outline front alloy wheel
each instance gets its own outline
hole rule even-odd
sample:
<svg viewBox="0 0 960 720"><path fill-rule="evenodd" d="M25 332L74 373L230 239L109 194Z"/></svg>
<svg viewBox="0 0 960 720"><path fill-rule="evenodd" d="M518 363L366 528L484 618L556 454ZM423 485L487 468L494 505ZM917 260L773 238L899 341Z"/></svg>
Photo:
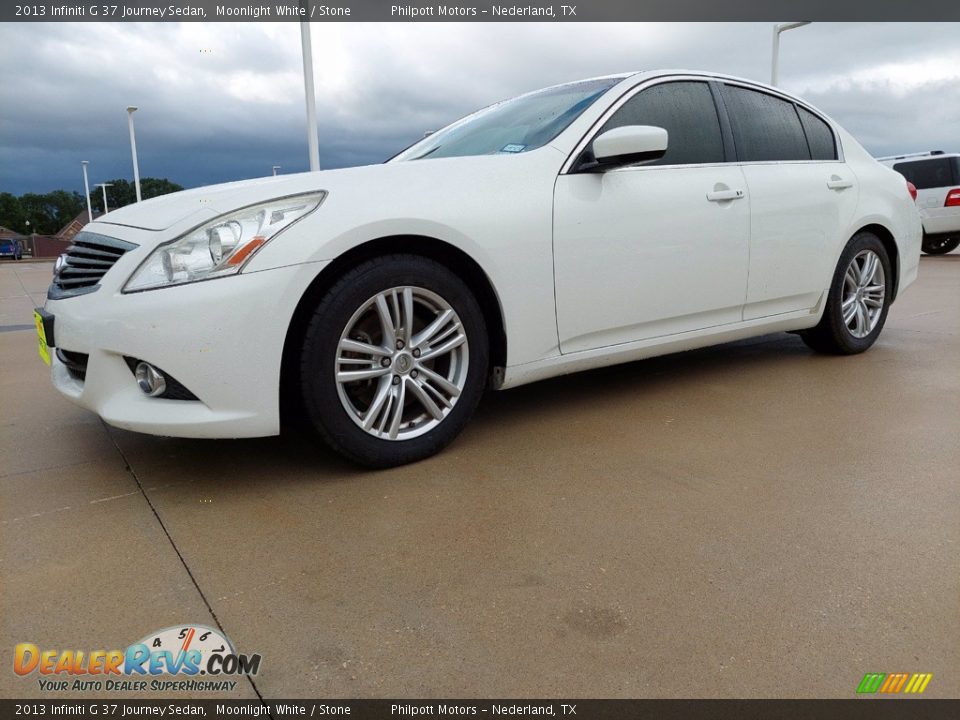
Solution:
<svg viewBox="0 0 960 720"><path fill-rule="evenodd" d="M474 411L486 385L489 352L486 325L478 303L468 286L446 266L422 256L392 255L366 261L342 276L325 294L308 323L301 354L300 379L304 403L315 428L333 449L358 463L372 467L391 467L431 456L456 437Z"/></svg>
<svg viewBox="0 0 960 720"><path fill-rule="evenodd" d="M352 316L340 338L337 357L336 380L340 402L350 418L364 431L377 439L406 440L429 432L445 419L456 403L466 384L469 365L469 345L459 315L440 295L420 287L401 286L388 289L369 298Z"/></svg>

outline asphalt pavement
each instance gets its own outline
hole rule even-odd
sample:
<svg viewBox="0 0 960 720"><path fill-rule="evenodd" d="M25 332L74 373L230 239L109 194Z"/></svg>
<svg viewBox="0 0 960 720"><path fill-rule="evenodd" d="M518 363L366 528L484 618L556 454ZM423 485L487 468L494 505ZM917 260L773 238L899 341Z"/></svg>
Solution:
<svg viewBox="0 0 960 720"><path fill-rule="evenodd" d="M851 697L865 672L932 672L926 697L960 696L960 253L922 259L919 280L894 304L879 343L864 355L843 358L815 355L794 335L780 334L551 380L488 396L464 434L441 455L417 464L378 473L359 470L304 436L228 441L157 438L113 429L57 394L37 353L31 310L44 301L50 263L0 263L0 633L0 697L74 696L40 691L36 674L22 679L9 669L15 644L88 650L122 648L160 628L195 623L222 628L241 652L262 654L260 673L227 696L262 697Z"/></svg>

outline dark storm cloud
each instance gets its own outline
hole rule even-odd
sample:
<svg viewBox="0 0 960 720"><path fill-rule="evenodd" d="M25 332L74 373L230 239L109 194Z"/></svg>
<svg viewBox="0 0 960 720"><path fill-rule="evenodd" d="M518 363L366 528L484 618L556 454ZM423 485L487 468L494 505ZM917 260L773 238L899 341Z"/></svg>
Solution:
<svg viewBox="0 0 960 720"><path fill-rule="evenodd" d="M234 24L61 24L0 26L5 81L0 86L0 190L18 193L59 188L82 189L79 160L91 160L91 182L132 175L124 107L135 104L141 174L166 177L189 186L268 174L275 163L288 173L306 169L305 128L298 25ZM708 69L763 80L769 80L770 24L606 24L573 25L535 24L315 24L313 34L322 166L329 167L378 162L424 134L490 102L546 85L599 74L660 67ZM780 84L801 94L842 123L874 153L889 153L931 148L957 149L956 131L960 124L960 49L956 46L956 24L815 24L783 35Z"/></svg>

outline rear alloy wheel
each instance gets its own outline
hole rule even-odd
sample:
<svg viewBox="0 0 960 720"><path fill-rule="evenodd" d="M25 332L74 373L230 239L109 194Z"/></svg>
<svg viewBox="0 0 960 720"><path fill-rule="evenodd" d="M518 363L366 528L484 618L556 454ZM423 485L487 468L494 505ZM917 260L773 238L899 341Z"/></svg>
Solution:
<svg viewBox="0 0 960 720"><path fill-rule="evenodd" d="M387 467L415 461L435 453L456 436L474 411L485 386L488 361L487 336L481 311L466 285L445 267L426 258L400 255L370 261L347 273L323 299L309 325L301 359L301 375L305 404L315 427L335 450L362 464L374 467Z"/></svg>
<svg viewBox="0 0 960 720"><path fill-rule="evenodd" d="M816 327L802 332L801 336L806 344L817 351L838 354L853 354L863 352L873 344L882 330L892 296L892 273L890 261L883 243L873 233L863 232L851 239L840 258L828 295L823 317Z"/></svg>
<svg viewBox="0 0 960 720"><path fill-rule="evenodd" d="M925 254L932 255L940 255L949 253L956 249L960 244L960 237L930 236L924 236L922 243L922 250Z"/></svg>

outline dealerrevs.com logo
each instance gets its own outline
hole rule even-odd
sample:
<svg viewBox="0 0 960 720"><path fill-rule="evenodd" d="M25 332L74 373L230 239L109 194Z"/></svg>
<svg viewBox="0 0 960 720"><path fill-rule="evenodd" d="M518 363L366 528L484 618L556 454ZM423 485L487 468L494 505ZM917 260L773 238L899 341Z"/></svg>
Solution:
<svg viewBox="0 0 960 720"><path fill-rule="evenodd" d="M43 649L32 643L20 643L15 646L13 668L17 675L27 677L36 674L39 689L45 691L63 691L67 690L109 692L166 691L199 691L234 690L238 677L258 674L261 660L261 654L238 654L231 641L221 631L202 625L186 625L166 628L147 636L123 650L67 650Z"/></svg>

